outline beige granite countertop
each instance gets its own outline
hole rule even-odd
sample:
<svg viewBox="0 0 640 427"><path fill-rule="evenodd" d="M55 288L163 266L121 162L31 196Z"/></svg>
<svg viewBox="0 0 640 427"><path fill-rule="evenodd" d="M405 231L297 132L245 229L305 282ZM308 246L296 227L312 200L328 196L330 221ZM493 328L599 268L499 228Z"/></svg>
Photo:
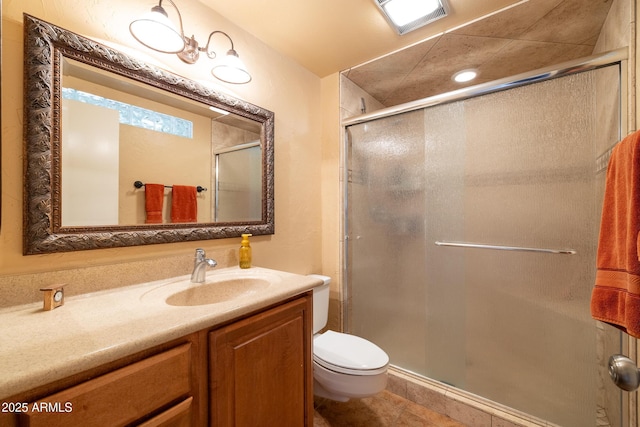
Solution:
<svg viewBox="0 0 640 427"><path fill-rule="evenodd" d="M101 365L203 329L209 328L303 293L321 284L318 278L257 267L241 270L237 267L208 270L207 281L246 277L267 278L271 283L267 288L248 293L239 298L212 304L189 306L170 306L164 300L175 292L202 285L190 283L190 275L66 298L64 305L51 311L44 311L41 303L11 307L0 310L0 399L5 398Z"/></svg>

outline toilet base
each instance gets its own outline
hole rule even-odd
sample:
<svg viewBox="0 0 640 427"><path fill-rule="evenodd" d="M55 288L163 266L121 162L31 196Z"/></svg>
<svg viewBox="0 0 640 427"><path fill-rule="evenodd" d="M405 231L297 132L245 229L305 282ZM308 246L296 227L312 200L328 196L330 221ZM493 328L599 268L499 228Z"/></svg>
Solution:
<svg viewBox="0 0 640 427"><path fill-rule="evenodd" d="M342 402L346 402L350 400L350 397L335 394L325 389L318 381L314 379L314 388L313 390L314 396L329 399L335 401Z"/></svg>
<svg viewBox="0 0 640 427"><path fill-rule="evenodd" d="M353 398L362 398L371 396L383 391L386 387L388 375L386 371L375 375L352 375L337 373L327 369L314 362L314 395L340 402L346 402Z"/></svg>

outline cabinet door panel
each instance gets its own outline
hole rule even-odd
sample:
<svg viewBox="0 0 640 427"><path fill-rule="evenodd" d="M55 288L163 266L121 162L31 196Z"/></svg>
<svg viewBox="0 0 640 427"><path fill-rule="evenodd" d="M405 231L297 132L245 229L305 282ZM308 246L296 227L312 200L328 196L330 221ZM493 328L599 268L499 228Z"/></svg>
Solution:
<svg viewBox="0 0 640 427"><path fill-rule="evenodd" d="M304 426L312 410L311 334L310 327L310 298L302 298L210 333L211 361L211 426Z"/></svg>

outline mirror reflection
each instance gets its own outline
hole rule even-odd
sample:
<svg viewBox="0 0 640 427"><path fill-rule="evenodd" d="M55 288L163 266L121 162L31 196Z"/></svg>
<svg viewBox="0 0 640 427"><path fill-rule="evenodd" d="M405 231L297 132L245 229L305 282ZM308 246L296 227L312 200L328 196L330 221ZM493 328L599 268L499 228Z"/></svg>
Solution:
<svg viewBox="0 0 640 427"><path fill-rule="evenodd" d="M254 221L259 219L261 214L260 191L261 175L260 171L261 153L262 149L259 141L230 146L219 151L215 154L215 189L216 199L214 205L215 221L231 221L235 220Z"/></svg>
<svg viewBox="0 0 640 427"><path fill-rule="evenodd" d="M145 208L150 192L145 192L145 186L136 189L135 182L163 184L164 188L161 203L161 220L153 223L176 223L170 212L180 198L175 196L174 186L195 187L193 216L178 221L204 223L213 222L260 221L262 212L261 188L262 178L260 135L262 124L210 106L156 90L65 57L63 62L62 93L62 226L135 225L149 223Z"/></svg>

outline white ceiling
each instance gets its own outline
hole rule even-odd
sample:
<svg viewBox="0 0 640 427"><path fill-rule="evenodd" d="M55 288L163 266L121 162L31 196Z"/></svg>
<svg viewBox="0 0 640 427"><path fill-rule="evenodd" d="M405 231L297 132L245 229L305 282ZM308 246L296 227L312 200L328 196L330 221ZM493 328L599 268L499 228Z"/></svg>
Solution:
<svg viewBox="0 0 640 427"><path fill-rule="evenodd" d="M323 77L352 67L421 41L517 3L535 2L539 0L449 0L450 14L445 18L402 36L397 35L381 14L373 0L198 0L211 8L281 53L292 58L318 76Z"/></svg>

